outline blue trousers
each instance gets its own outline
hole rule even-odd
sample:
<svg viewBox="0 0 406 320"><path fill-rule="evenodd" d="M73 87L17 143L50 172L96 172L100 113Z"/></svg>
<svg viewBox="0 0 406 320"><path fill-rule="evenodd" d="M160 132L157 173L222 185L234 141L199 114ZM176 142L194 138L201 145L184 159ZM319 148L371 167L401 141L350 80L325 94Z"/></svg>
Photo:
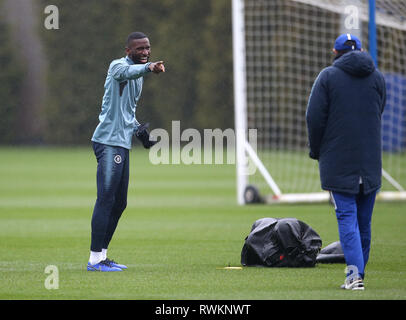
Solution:
<svg viewBox="0 0 406 320"><path fill-rule="evenodd" d="M362 185L360 185L360 191L357 195L337 192L331 192L335 205L335 210L338 224L339 238L343 251L347 266L357 267L351 271L357 270L360 277L364 278L365 268L369 258L371 239L371 220L377 191L364 195Z"/></svg>
<svg viewBox="0 0 406 320"><path fill-rule="evenodd" d="M97 161L97 199L94 208L91 223L91 251L101 252L103 248L107 249L110 242L115 231L120 218L127 205L127 198L129 178L129 150L121 147L111 146L93 142L93 148Z"/></svg>

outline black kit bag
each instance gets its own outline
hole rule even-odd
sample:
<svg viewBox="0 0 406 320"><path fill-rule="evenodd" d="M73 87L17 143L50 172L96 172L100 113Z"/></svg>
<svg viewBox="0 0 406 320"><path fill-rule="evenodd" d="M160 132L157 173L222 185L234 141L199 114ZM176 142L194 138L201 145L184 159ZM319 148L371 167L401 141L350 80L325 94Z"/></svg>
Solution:
<svg viewBox="0 0 406 320"><path fill-rule="evenodd" d="M316 263L316 259L322 245L322 241L319 235L309 226L305 223L294 218L283 218L281 219L269 218L258 219L253 225L250 234L245 238L245 242L241 254L241 265L246 266L285 267L314 267Z"/></svg>
<svg viewBox="0 0 406 320"><path fill-rule="evenodd" d="M345 263L345 259L343 251L341 245L340 241L337 241L330 244L324 248L322 248L316 259L316 263Z"/></svg>

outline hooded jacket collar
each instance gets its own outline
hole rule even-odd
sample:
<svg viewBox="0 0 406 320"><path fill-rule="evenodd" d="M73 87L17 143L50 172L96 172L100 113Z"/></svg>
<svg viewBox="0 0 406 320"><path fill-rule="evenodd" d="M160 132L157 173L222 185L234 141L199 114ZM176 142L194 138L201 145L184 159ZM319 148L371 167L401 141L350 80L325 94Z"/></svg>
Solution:
<svg viewBox="0 0 406 320"><path fill-rule="evenodd" d="M351 51L346 53L333 62L333 66L337 67L347 73L357 77L365 77L369 75L375 71L375 66L373 61L371 57L367 52L363 51Z"/></svg>

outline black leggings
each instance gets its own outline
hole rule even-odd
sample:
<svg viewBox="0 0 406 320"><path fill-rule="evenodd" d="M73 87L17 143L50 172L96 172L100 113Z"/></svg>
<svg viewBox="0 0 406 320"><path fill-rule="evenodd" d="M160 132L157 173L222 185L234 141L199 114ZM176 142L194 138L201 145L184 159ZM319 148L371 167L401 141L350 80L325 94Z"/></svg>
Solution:
<svg viewBox="0 0 406 320"><path fill-rule="evenodd" d="M91 251L100 252L102 248L107 249L109 244L116 229L117 225L122 213L125 209L127 205L127 197L129 178L129 150L121 147L111 146L93 142L93 148L98 163L97 170L97 199L94 208L91 223Z"/></svg>

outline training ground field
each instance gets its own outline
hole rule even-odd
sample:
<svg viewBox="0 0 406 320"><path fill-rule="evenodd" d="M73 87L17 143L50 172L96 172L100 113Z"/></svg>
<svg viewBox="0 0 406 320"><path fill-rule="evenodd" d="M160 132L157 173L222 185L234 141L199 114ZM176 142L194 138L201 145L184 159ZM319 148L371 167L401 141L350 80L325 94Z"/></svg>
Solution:
<svg viewBox="0 0 406 320"><path fill-rule="evenodd" d="M254 221L264 217L294 217L307 223L317 231L323 240L323 247L339 239L333 207L328 204L310 205L247 206L241 207L236 204L235 187L235 167L231 165L153 165L149 163L148 152L142 149L131 150L130 180L128 204L109 249L109 257L130 267L126 271L113 273L86 272L90 242L90 222L96 194L96 162L90 146L86 148L57 149L53 148L0 148L0 299L72 299L203 300L324 299L406 299L406 203L377 203L373 216L372 235L372 249L368 266L364 292L350 292L339 289L344 280L344 264L318 265L314 268L244 268L240 270L223 270L225 266L240 266L241 249ZM49 265L55 265L59 272L59 288L50 290L45 287L47 276L44 269Z"/></svg>

